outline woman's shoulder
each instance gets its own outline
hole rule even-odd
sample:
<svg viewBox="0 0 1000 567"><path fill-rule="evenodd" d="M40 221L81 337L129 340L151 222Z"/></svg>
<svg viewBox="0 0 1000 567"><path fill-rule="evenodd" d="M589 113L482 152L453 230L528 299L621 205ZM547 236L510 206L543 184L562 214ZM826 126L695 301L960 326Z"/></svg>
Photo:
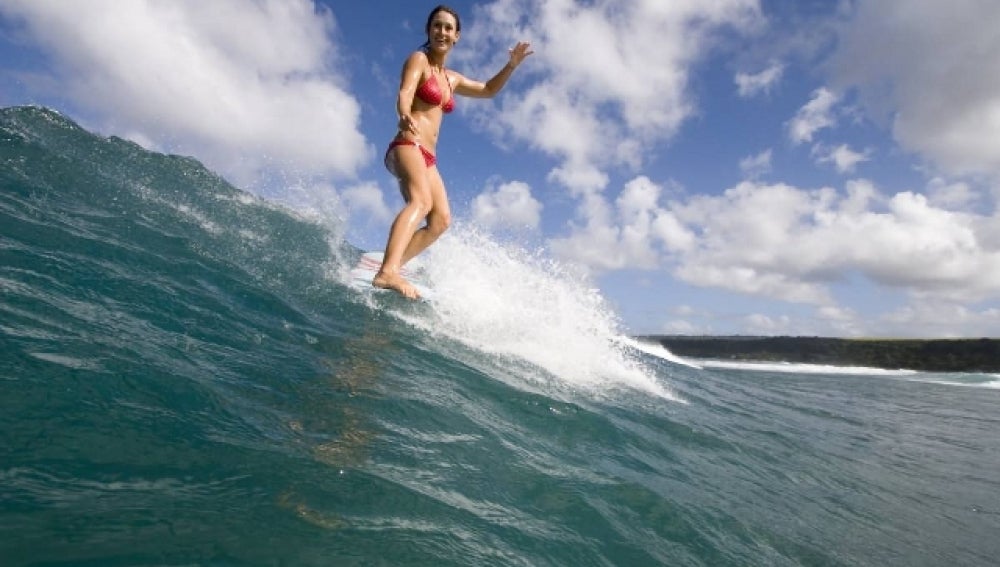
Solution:
<svg viewBox="0 0 1000 567"><path fill-rule="evenodd" d="M421 49L413 51L406 60L405 64L408 66L412 64L424 65L428 65L429 61L426 53Z"/></svg>

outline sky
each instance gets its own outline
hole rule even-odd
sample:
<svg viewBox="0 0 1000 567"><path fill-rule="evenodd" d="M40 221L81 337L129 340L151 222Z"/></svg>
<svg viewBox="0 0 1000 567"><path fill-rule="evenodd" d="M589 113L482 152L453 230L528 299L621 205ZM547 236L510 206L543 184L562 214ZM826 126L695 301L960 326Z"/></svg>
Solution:
<svg viewBox="0 0 1000 567"><path fill-rule="evenodd" d="M720 0L710 2L651 0L454 0L463 28L447 66L470 77L486 81L504 65L510 45L529 40L534 50L495 99L458 99L456 112L446 117L438 147L439 166L448 188L456 227L489 233L586 270L628 330L637 334L706 334L931 337L1000 337L1000 3L993 0ZM395 128L395 100L402 62L425 41L424 22L437 2L300 0L0 0L0 105L38 104L56 109L92 131L129 138L150 149L194 156L238 186L266 198L336 211L343 219L347 240L362 248L381 249L388 224L401 205L396 182L383 170L381 155Z"/></svg>

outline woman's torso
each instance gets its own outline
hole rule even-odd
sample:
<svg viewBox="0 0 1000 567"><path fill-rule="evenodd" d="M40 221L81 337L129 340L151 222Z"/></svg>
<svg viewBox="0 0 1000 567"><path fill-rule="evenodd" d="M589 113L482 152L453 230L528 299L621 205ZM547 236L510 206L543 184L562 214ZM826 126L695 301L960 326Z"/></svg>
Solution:
<svg viewBox="0 0 1000 567"><path fill-rule="evenodd" d="M448 71L444 69L436 72L428 65L424 71L415 93L411 107L411 115L417 127L419 134L415 135L405 132L398 132L398 136L419 142L423 146L434 152L438 139L440 129L444 114L451 111L455 104L452 80Z"/></svg>

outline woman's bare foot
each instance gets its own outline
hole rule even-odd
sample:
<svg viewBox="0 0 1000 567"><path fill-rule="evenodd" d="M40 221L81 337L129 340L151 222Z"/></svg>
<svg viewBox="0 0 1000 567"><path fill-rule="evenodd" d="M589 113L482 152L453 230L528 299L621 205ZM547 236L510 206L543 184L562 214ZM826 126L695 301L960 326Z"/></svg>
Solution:
<svg viewBox="0 0 1000 567"><path fill-rule="evenodd" d="M381 288L394 290L406 297L410 299L418 299L420 296L416 288L400 275L380 271L374 278L372 282L373 286Z"/></svg>

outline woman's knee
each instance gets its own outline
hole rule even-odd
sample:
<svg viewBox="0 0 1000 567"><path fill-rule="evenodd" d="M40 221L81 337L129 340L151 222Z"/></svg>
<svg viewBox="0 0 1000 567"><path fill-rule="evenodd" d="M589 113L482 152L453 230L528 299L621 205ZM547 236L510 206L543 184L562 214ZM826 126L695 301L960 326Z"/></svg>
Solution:
<svg viewBox="0 0 1000 567"><path fill-rule="evenodd" d="M442 234L450 227L451 221L451 213L445 214L436 213L438 214L432 214L428 219L427 229L434 235L438 236Z"/></svg>
<svg viewBox="0 0 1000 567"><path fill-rule="evenodd" d="M428 218L433 207L432 202L422 199L412 199L408 205L410 207L418 213L421 218Z"/></svg>
<svg viewBox="0 0 1000 567"><path fill-rule="evenodd" d="M426 218L431 212L433 208L433 200L425 185L416 183L407 186L401 185L401 191L406 201L406 208L416 212L422 218Z"/></svg>

